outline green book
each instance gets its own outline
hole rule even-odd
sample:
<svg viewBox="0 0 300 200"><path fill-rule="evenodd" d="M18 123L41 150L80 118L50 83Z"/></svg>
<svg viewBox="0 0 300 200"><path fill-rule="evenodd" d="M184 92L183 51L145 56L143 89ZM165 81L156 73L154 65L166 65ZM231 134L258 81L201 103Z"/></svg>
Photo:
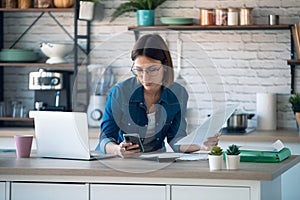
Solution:
<svg viewBox="0 0 300 200"><path fill-rule="evenodd" d="M280 162L291 156L291 150L285 147L281 151L277 152L263 151L245 150L241 150L240 157L241 162Z"/></svg>

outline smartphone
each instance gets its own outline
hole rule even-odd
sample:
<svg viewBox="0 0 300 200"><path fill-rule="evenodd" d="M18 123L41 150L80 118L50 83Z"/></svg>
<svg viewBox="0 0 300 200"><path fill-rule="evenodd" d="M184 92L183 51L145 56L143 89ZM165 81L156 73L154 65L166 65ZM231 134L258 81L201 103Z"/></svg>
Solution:
<svg viewBox="0 0 300 200"><path fill-rule="evenodd" d="M132 134L123 134L123 136L126 142L131 142L133 144L139 144L139 148L141 152L144 152L144 148L140 138L139 134L135 133L130 133Z"/></svg>

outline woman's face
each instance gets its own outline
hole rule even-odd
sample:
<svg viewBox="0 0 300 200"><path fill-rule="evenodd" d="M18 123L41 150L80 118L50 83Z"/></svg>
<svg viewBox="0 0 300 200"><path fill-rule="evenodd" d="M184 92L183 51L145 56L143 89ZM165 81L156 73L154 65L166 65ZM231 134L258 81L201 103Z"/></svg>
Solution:
<svg viewBox="0 0 300 200"><path fill-rule="evenodd" d="M137 76L137 77L140 82L144 87L144 89L149 91L152 90L157 90L161 87L164 74L164 68L160 60L156 60L143 55L137 57L134 62L133 71Z"/></svg>

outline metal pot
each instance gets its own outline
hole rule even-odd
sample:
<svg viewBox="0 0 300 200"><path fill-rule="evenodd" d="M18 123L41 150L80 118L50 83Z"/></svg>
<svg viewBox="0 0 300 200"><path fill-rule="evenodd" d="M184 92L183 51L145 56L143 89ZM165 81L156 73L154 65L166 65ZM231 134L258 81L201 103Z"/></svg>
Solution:
<svg viewBox="0 0 300 200"><path fill-rule="evenodd" d="M233 130L236 131L243 131L247 128L248 124L248 119L251 119L254 115L255 114L239 113L233 113L227 121L227 129Z"/></svg>

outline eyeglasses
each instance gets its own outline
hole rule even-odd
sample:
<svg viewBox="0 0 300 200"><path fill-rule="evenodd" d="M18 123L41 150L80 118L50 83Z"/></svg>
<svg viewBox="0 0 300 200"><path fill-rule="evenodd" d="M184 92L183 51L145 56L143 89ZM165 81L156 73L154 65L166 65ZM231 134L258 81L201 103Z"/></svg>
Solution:
<svg viewBox="0 0 300 200"><path fill-rule="evenodd" d="M131 68L132 73L136 76L141 76L145 73L150 76L154 76L158 75L159 70L161 69L162 65L154 65L150 66L145 69L139 68L140 67L135 67L133 63L133 66Z"/></svg>

